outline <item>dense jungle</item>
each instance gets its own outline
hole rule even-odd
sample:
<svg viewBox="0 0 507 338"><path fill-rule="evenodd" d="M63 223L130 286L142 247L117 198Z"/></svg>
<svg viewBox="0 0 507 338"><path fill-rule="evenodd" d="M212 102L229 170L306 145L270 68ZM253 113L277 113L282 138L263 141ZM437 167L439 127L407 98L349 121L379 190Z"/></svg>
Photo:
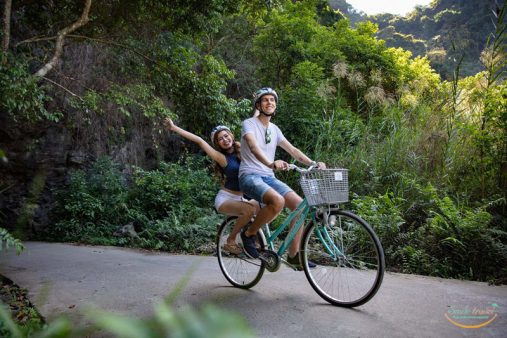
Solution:
<svg viewBox="0 0 507 338"><path fill-rule="evenodd" d="M252 92L265 85L277 89L280 99L274 121L295 146L330 167L349 168L350 202L342 206L360 215L373 226L385 249L387 270L400 272L501 283L507 282L507 111L505 1L434 0L429 6L420 6L406 17L387 15L369 17L354 10L345 1L233 0L120 1L116 0L4 1L0 74L0 244L22 247L22 239L125 246L177 252L212 254L216 225L224 218L213 210L213 199L220 185L211 162L197 146L164 129L162 121L169 116L181 127L207 139L211 129L218 124L228 125L239 136L242 120L252 115ZM298 191L298 174L284 172L276 175ZM289 155L280 150L276 157L290 161Z"/></svg>

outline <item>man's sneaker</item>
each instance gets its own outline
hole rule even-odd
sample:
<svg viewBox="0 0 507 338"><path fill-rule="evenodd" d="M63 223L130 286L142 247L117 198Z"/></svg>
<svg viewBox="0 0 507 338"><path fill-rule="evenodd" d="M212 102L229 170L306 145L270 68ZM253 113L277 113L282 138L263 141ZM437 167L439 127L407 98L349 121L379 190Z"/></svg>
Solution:
<svg viewBox="0 0 507 338"><path fill-rule="evenodd" d="M290 257L290 255L287 255L287 259L286 261L297 270L299 271L303 270L302 262L300 260L300 255L298 254L297 253L294 257ZM309 268L315 268L316 266L316 264L314 262L310 261L308 261Z"/></svg>
<svg viewBox="0 0 507 338"><path fill-rule="evenodd" d="M246 254L251 258L258 258L259 254L256 247L256 237L258 236L249 236L251 237L246 236L245 231L247 230L243 229L242 230L240 234L243 243L243 247Z"/></svg>

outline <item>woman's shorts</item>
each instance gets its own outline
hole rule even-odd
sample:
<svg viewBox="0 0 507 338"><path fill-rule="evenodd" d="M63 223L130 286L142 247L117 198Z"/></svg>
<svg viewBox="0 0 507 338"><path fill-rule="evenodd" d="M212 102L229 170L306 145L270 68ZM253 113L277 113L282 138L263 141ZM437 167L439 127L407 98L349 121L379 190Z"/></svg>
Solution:
<svg viewBox="0 0 507 338"><path fill-rule="evenodd" d="M248 201L241 196L236 195L229 192L221 189L217 194L215 200L215 209L218 211L220 207L224 202L229 201Z"/></svg>
<svg viewBox="0 0 507 338"><path fill-rule="evenodd" d="M269 189L273 189L282 196L284 196L288 193L293 191L289 186L275 177L271 176L261 176L257 174L246 174L248 175L243 175L239 178L240 188L243 193L248 196L256 200L261 203L263 202L262 198Z"/></svg>

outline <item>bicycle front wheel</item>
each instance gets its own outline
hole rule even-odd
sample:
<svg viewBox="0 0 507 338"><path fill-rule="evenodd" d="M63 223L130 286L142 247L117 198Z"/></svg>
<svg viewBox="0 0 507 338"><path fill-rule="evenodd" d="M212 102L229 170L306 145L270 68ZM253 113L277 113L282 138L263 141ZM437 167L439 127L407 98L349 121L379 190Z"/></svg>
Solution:
<svg viewBox="0 0 507 338"><path fill-rule="evenodd" d="M219 229L216 242L217 248L217 256L220 268L226 278L233 286L241 288L248 289L256 285L260 280L265 270L264 263L258 259L252 259L248 257L243 253L236 255L231 253L224 249L228 236L232 231L236 221L237 217L230 217L222 223ZM257 237L262 249L265 247L265 242L260 229ZM238 234L236 238L236 243L242 243L239 234Z"/></svg>
<svg viewBox="0 0 507 338"><path fill-rule="evenodd" d="M328 223L320 222L312 222L306 229L302 241L302 255L304 270L307 278L315 291L324 299L334 305L346 307L353 307L361 305L370 300L377 292L382 282L385 267L383 250L379 240L370 226L358 216L350 212L339 210L331 212ZM308 264L309 260L317 264L317 267L310 269Z"/></svg>

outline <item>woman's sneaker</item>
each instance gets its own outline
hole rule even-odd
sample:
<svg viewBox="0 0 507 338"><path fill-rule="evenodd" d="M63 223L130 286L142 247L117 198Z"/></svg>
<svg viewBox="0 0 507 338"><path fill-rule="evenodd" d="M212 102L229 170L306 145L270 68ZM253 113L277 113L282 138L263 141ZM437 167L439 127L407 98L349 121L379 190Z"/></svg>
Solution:
<svg viewBox="0 0 507 338"><path fill-rule="evenodd" d="M294 268L299 271L303 270L303 266L301 260L300 261L300 256L301 255L297 254L293 257L290 257L290 255L287 255L287 257L286 261ZM316 266L315 262L309 261L308 260L308 264L309 268L315 268Z"/></svg>
<svg viewBox="0 0 507 338"><path fill-rule="evenodd" d="M242 229L240 235L243 243L243 247L246 254L248 256L251 258L258 258L259 254L256 247L256 237L258 237L254 235L249 237L245 234L246 229Z"/></svg>

